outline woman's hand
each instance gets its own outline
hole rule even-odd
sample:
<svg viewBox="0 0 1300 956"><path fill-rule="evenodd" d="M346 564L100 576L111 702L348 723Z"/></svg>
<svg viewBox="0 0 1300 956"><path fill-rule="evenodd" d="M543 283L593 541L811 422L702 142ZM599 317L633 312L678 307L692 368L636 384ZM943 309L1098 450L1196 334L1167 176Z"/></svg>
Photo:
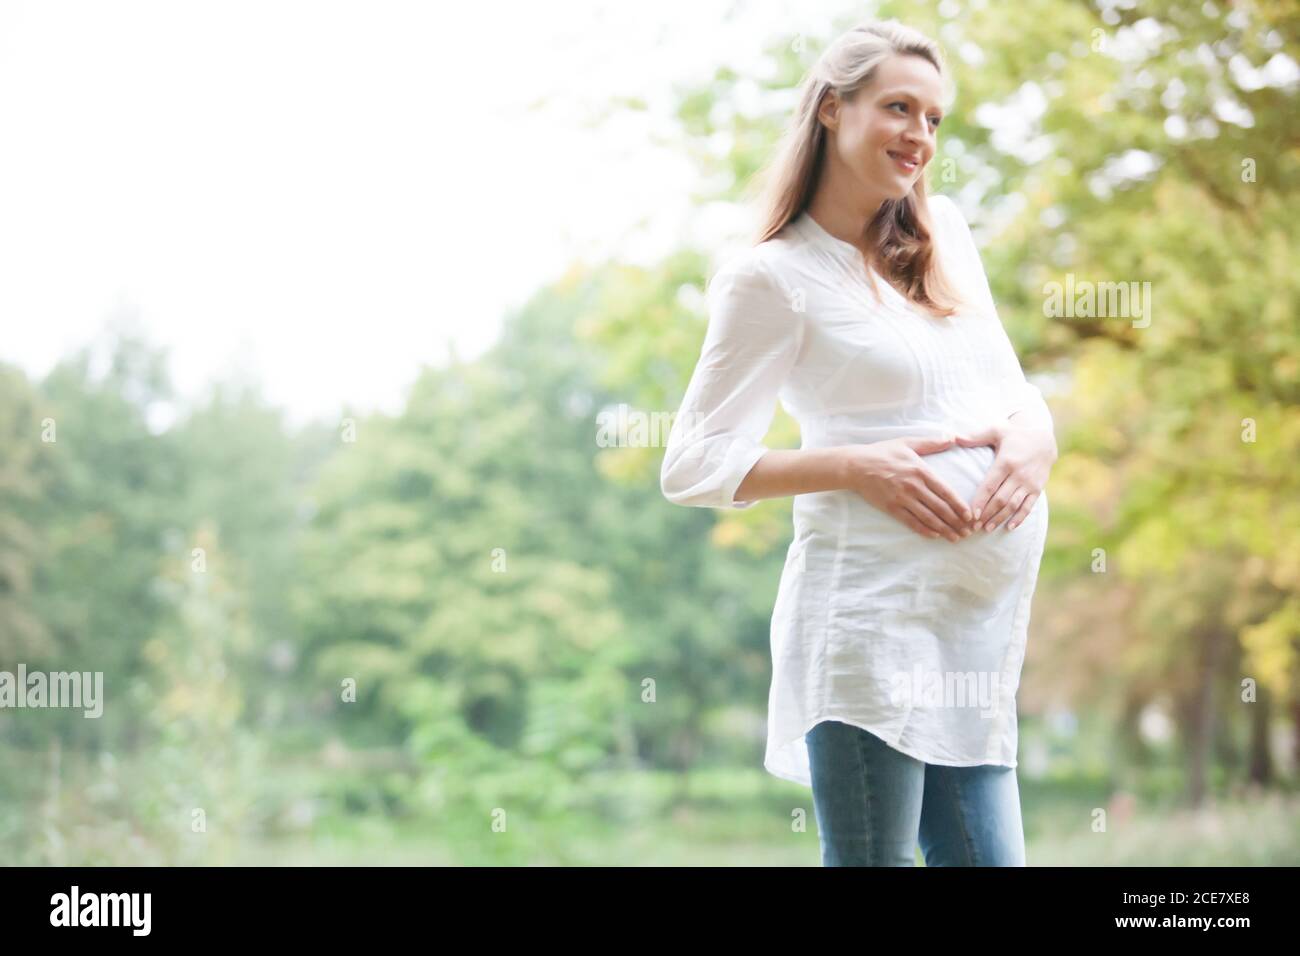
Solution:
<svg viewBox="0 0 1300 956"><path fill-rule="evenodd" d="M956 446L956 436L943 439L905 437L864 444L845 446L845 487L860 494L867 502L893 516L919 534L931 538L944 537L955 543L972 532L973 511L950 486L939 478L922 460L921 456L944 451Z"/></svg>
<svg viewBox="0 0 1300 956"><path fill-rule="evenodd" d="M1046 484L1050 470L1058 455L1054 434L1049 430L1020 425L1012 420L956 437L960 446L993 445L997 456L970 504L977 526L988 532L1002 525L1009 531L1017 527L1030 512Z"/></svg>

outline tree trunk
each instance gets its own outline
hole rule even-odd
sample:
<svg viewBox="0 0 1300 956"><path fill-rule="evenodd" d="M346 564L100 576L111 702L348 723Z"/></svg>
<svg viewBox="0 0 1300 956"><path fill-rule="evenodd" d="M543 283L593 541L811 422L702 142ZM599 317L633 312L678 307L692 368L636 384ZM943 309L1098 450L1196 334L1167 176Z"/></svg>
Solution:
<svg viewBox="0 0 1300 956"><path fill-rule="evenodd" d="M1293 729L1292 740L1293 745L1292 762L1292 766L1296 768L1300 768L1300 696L1298 696L1292 701L1291 708L1291 713Z"/></svg>
<svg viewBox="0 0 1300 956"><path fill-rule="evenodd" d="M1251 719L1250 726L1250 753L1247 776L1251 783L1266 786L1273 782L1273 769L1269 737L1272 697L1269 693L1261 689L1254 704L1250 706Z"/></svg>
<svg viewBox="0 0 1300 956"><path fill-rule="evenodd" d="M1122 761L1131 766L1144 766L1149 762L1150 754L1149 749L1141 735L1140 726L1141 714L1147 703L1146 695L1131 687L1125 695L1116 732L1116 746Z"/></svg>
<svg viewBox="0 0 1300 956"><path fill-rule="evenodd" d="M1199 632L1200 658L1197 670L1196 686L1189 698L1184 718L1187 729L1188 757L1187 798L1191 807L1199 807L1205 799L1210 758L1214 751L1215 711L1215 677L1220 658L1226 643L1224 631L1216 625Z"/></svg>

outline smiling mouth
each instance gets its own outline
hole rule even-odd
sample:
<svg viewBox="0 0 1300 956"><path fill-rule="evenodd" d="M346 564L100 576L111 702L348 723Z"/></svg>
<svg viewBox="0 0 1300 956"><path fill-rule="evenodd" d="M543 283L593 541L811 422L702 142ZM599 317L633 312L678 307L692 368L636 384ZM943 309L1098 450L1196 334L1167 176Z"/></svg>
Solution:
<svg viewBox="0 0 1300 956"><path fill-rule="evenodd" d="M907 172L912 172L919 168L919 158L909 158L902 154L888 150L887 153L895 162L898 167Z"/></svg>

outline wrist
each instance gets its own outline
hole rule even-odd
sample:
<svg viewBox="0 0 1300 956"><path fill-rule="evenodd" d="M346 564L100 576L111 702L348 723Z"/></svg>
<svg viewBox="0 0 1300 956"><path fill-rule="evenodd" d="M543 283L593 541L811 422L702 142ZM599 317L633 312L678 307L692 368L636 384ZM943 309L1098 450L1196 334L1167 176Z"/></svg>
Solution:
<svg viewBox="0 0 1300 956"><path fill-rule="evenodd" d="M858 458L862 445L844 445L834 447L836 483L840 490L852 490L856 484L855 478L858 467Z"/></svg>

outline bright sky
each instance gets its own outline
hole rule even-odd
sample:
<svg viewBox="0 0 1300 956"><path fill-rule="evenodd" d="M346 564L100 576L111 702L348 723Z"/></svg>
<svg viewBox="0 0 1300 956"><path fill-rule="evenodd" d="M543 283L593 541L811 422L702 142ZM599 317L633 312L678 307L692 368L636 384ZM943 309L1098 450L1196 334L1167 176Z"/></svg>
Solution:
<svg viewBox="0 0 1300 956"><path fill-rule="evenodd" d="M573 259L650 258L682 240L689 218L690 164L646 142L663 123L631 113L597 130L584 121L607 96L638 95L667 110L673 85L702 79L722 62L747 70L767 39L822 27L829 4L745 3L716 0L469 3L299 0L0 2L0 325L0 356L38 377L72 348L90 341L109 315L133 312L170 355L174 383L188 397L232 367L247 368L293 419L338 413L340 406L396 408L420 364L444 362L449 339L464 358L490 345L504 313L560 274Z"/></svg>

